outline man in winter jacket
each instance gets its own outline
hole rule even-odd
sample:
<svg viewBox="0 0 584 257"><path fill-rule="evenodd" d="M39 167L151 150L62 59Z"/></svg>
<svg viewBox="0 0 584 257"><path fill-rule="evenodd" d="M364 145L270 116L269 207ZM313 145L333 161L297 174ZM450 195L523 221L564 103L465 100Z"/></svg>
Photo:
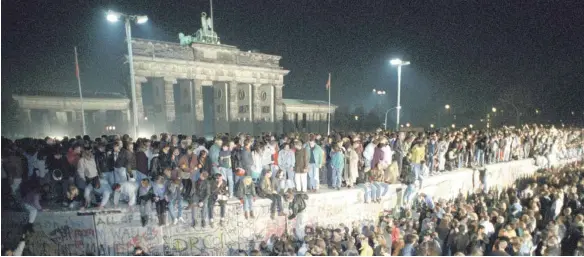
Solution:
<svg viewBox="0 0 584 257"><path fill-rule="evenodd" d="M314 192L318 191L320 187L320 170L324 164L324 152L322 148L317 144L313 136L308 143L305 148L307 156L308 164L308 188Z"/></svg>
<svg viewBox="0 0 584 257"><path fill-rule="evenodd" d="M307 192L307 178L308 166L307 153L306 149L302 147L302 142L298 141L294 143L295 150L294 157L295 162L294 165L295 176L294 178L297 192Z"/></svg>
<svg viewBox="0 0 584 257"><path fill-rule="evenodd" d="M195 227L196 225L196 220L195 216L196 212L196 208L200 208L202 220L201 222L201 226L204 227L206 226L206 221L208 217L208 207L210 192L210 185L208 181L209 174L205 171L206 172L202 172L198 180L195 184L194 190L192 190L190 202L190 206L192 213L192 222L193 222L192 226Z"/></svg>

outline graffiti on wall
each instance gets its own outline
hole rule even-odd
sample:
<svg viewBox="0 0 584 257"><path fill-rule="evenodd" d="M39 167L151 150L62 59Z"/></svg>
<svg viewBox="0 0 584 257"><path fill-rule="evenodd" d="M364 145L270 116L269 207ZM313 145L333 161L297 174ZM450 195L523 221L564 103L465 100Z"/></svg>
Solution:
<svg viewBox="0 0 584 257"><path fill-rule="evenodd" d="M72 213L54 213L43 213L37 216L34 233L30 234L27 246L27 250L34 254L43 255L80 255L97 254L95 231L92 216L78 216ZM23 231L22 228L27 221L28 213L2 212L2 233L3 238L9 241L18 240Z"/></svg>

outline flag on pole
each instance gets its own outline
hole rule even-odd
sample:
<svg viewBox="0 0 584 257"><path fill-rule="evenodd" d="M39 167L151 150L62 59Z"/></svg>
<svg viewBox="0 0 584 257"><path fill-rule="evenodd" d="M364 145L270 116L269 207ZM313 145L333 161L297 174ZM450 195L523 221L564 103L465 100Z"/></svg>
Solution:
<svg viewBox="0 0 584 257"><path fill-rule="evenodd" d="M326 89L329 90L331 85L331 74L329 73L328 81L327 81L326 85Z"/></svg>

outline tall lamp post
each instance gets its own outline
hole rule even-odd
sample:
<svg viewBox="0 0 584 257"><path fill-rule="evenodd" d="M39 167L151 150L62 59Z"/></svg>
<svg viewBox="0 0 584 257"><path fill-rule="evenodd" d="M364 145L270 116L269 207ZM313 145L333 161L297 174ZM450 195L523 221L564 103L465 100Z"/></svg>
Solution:
<svg viewBox="0 0 584 257"><path fill-rule="evenodd" d="M392 110L397 108L398 107L393 107L389 109L385 112L384 126L384 130L387 130L387 121L388 113Z"/></svg>
<svg viewBox="0 0 584 257"><path fill-rule="evenodd" d="M131 21L133 21L137 24L142 24L148 21L148 17L145 15L129 15L117 12L109 11L108 12L106 17L108 21L113 23L119 21L121 17L124 19L126 35L126 39L128 52L128 58L130 73L130 86L131 90L132 102L132 111L133 115L132 123L132 127L131 133L135 139L138 135L138 115L136 94L135 73L134 75L133 57L131 41L132 40L131 31Z"/></svg>
<svg viewBox="0 0 584 257"><path fill-rule="evenodd" d="M398 76L398 80L397 87L398 85L397 96L397 103L396 110L397 108L396 123L396 131L400 130L399 129L400 121L400 116L401 106L400 102L401 94L401 70L402 66L405 66L410 64L410 62L408 61L403 61L400 59L393 59L390 61L390 65L397 66Z"/></svg>

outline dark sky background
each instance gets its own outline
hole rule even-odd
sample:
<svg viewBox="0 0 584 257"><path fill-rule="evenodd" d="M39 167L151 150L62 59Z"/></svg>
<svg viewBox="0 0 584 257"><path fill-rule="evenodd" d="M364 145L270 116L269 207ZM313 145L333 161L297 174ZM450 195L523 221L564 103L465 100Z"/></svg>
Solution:
<svg viewBox="0 0 584 257"><path fill-rule="evenodd" d="M223 44L235 45L243 50L256 49L262 52L284 56L280 64L291 72L285 78L284 98L327 99L325 84L328 72L332 72L332 103L369 109L375 104L382 110L395 106L397 71L387 63L392 58L399 57L413 63L403 69L402 100L404 119L416 123L428 123L433 121L446 104L451 104L454 113L477 120L493 106L513 112L508 102L514 102L526 119L535 116L535 109L542 110L542 119L584 121L584 2L571 0L527 1L368 1L335 1L215 0L214 5L214 24ZM65 1L7 1L2 4L2 93L6 98L14 89L76 90L73 47L78 46L82 81L85 91L126 92L127 69L123 57L126 52L123 23L111 24L105 20L105 12L110 9L126 13L148 15L150 20L146 25L133 25L133 36L144 38L178 42L178 32L193 34L200 26L200 12L209 12L209 0L138 1ZM388 91L384 98L372 96L372 88Z"/></svg>

